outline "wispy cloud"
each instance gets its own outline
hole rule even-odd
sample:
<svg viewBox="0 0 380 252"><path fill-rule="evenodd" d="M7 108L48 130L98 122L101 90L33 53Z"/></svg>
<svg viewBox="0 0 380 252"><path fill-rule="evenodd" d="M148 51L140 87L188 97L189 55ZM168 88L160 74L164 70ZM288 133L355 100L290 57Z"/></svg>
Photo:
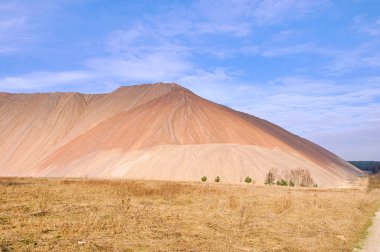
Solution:
<svg viewBox="0 0 380 252"><path fill-rule="evenodd" d="M272 41L277 42L282 42L287 40L291 37L295 37L300 34L299 33L297 30L283 30L279 32L272 35Z"/></svg>
<svg viewBox="0 0 380 252"><path fill-rule="evenodd" d="M0 3L0 54L9 53L15 51L17 48L17 44L25 38L24 34L27 24L27 18L28 20L27 12L24 7L24 6L16 2L6 2L4 3Z"/></svg>
<svg viewBox="0 0 380 252"><path fill-rule="evenodd" d="M380 69L380 43L376 42L367 42L344 49L340 48L334 48L330 46L319 46L313 43L303 43L288 45L269 44L263 45L247 45L240 48L239 51L235 51L234 53L240 53L244 55L250 55L271 58L288 57L290 56L299 57L303 55L318 57L326 63L319 66L315 64L313 70L323 72L325 76L338 75L342 75L353 72L360 71L364 69Z"/></svg>
<svg viewBox="0 0 380 252"><path fill-rule="evenodd" d="M365 43L358 46L350 50L342 50L338 49L330 51L329 55L333 60L327 64L326 69L332 74L344 74L349 72L356 71L364 69L380 69L380 44L376 42L374 43Z"/></svg>
<svg viewBox="0 0 380 252"><path fill-rule="evenodd" d="M86 64L90 69L99 73L99 75L106 76L112 79L117 79L120 81L137 82L152 81L150 82L165 81L169 81L180 76L190 69L191 67L190 63L174 54L158 52L135 56L130 56L122 58L97 58L89 59Z"/></svg>
<svg viewBox="0 0 380 252"><path fill-rule="evenodd" d="M261 95L260 102L243 103L252 105L242 107L244 111L250 111L254 114L261 115L265 118L271 119L276 111L274 121L295 131L304 134L308 134L312 132L334 132L338 126L341 129L352 129L367 124L373 116L375 111L380 112L380 106L376 101L380 96L380 80L376 79L357 79L340 83L322 79L315 79L307 77L293 77L295 76L277 79L270 82L270 89L262 89L267 92ZM360 86L354 83L362 83Z"/></svg>
<svg viewBox="0 0 380 252"><path fill-rule="evenodd" d="M302 1L296 0L285 0L281 1L271 0L262 0L253 11L253 15L255 18L257 23L261 25L274 24L282 21L287 19L291 19L303 17L306 15L311 15L316 10L328 6L329 1L318 1L306 0Z"/></svg>
<svg viewBox="0 0 380 252"><path fill-rule="evenodd" d="M51 87L58 87L64 85L83 83L87 82L95 77L94 75L89 72L81 71L71 71L57 72L43 71L41 72L35 72L21 76L17 76L5 77L0 79L0 88L4 90L17 92L22 91L31 91L42 88Z"/></svg>
<svg viewBox="0 0 380 252"><path fill-rule="evenodd" d="M8 31L17 27L24 26L26 22L26 17L19 17L15 18L11 18L6 20L0 20L0 31L5 32L3 31Z"/></svg>
<svg viewBox="0 0 380 252"><path fill-rule="evenodd" d="M374 20L369 20L363 15L358 15L353 18L353 25L352 23L353 28L359 32L368 34L372 36L376 36L380 35L380 17Z"/></svg>
<svg viewBox="0 0 380 252"><path fill-rule="evenodd" d="M17 53L21 51L25 52L36 44L39 43L45 39L42 34L44 33L43 28L47 28L48 19L53 16L55 17L58 11L66 6L83 2L82 0L75 1L73 0L41 0L37 2L26 0L2 0L0 4L0 54L4 54Z"/></svg>

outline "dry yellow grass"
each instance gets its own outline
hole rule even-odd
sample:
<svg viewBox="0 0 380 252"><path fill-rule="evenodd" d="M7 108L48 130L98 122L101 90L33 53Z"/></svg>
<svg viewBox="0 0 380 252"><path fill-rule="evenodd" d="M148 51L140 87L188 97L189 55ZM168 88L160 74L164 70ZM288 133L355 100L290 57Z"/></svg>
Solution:
<svg viewBox="0 0 380 252"><path fill-rule="evenodd" d="M372 186L370 190L339 189L333 190L292 188L272 186L230 185L211 183L190 183L127 181L36 179L12 179L2 178L0 182L0 251L185 251L351 251L362 237L369 224L369 220L380 204L380 189Z"/></svg>
<svg viewBox="0 0 380 252"><path fill-rule="evenodd" d="M376 189L380 189L380 173L375 174L370 176L369 177L368 192L369 191Z"/></svg>

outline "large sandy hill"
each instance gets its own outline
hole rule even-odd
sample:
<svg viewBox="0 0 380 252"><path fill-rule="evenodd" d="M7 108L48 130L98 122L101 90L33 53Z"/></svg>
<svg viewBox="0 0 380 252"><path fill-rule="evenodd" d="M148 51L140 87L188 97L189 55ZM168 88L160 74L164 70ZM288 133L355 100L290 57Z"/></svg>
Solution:
<svg viewBox="0 0 380 252"><path fill-rule="evenodd" d="M226 182L238 182L250 175L258 183L263 183L265 175L270 168L276 168L279 174L284 174L298 168L308 170L315 182L322 186L344 186L359 177L362 173L357 169L332 153L269 122L247 114L242 113L204 99L176 84L160 83L122 87L109 94L90 95L75 93L14 94L0 93L0 176L77 177L128 178L174 180L197 180L204 175L212 178L218 175Z"/></svg>

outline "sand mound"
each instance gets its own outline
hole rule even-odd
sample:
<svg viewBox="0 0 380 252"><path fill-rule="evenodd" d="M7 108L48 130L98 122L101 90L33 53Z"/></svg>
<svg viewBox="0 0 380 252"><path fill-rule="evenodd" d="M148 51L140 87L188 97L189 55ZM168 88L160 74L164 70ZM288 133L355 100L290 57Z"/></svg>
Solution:
<svg viewBox="0 0 380 252"><path fill-rule="evenodd" d="M198 180L202 175L211 176L218 175L228 182L239 182L244 176L251 176L260 184L269 169L276 168L281 174L296 168L308 169L317 184L329 186L339 186L344 185L360 176L361 172L332 153L269 122L228 108L206 100L179 85L161 83L157 84L122 87L109 94L87 95L76 93L18 94L0 93L0 175L5 176L97 177L114 177L173 180Z"/></svg>

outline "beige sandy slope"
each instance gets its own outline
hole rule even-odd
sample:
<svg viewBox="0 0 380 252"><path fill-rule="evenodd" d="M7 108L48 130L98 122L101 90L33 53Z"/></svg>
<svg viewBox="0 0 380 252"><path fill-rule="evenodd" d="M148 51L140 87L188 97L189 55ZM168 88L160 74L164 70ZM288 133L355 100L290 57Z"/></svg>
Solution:
<svg viewBox="0 0 380 252"><path fill-rule="evenodd" d="M0 93L0 175L17 175L21 176L27 171L38 164L41 160L68 141L75 138L90 128L95 126L104 120L122 111L126 111L138 105L170 91L170 85L165 85L161 87L151 86L145 86L146 88L142 88L138 86L134 86L127 88L122 88L110 94L98 95L84 95L77 93L20 94L14 94Z"/></svg>
<svg viewBox="0 0 380 252"><path fill-rule="evenodd" d="M252 145L218 144L205 144L203 145L167 145L152 147L144 150L127 152L116 149L92 153L77 159L70 164L62 165L50 165L41 172L27 174L30 176L65 177L119 178L173 180L199 180L201 176L206 176L210 179L219 176L223 182L242 182L246 176L251 176L259 183L263 183L266 173L272 168L276 168L278 175L286 175L291 169L300 168L309 170L316 183L321 186L345 186L347 181L343 178L333 174L311 162L307 161L301 156L285 152L277 148L273 149L268 149Z"/></svg>
<svg viewBox="0 0 380 252"><path fill-rule="evenodd" d="M108 94L96 95L84 95L75 93L25 94L0 94L0 144L0 175L67 176L116 177L133 177L155 179L198 180L201 173L224 175L227 181L238 182L247 172L260 183L265 172L272 167L282 170L301 168L309 169L316 181L323 185L340 185L359 176L361 172L328 151L308 141L290 133L268 122L208 101L175 84L156 84L125 87Z"/></svg>

